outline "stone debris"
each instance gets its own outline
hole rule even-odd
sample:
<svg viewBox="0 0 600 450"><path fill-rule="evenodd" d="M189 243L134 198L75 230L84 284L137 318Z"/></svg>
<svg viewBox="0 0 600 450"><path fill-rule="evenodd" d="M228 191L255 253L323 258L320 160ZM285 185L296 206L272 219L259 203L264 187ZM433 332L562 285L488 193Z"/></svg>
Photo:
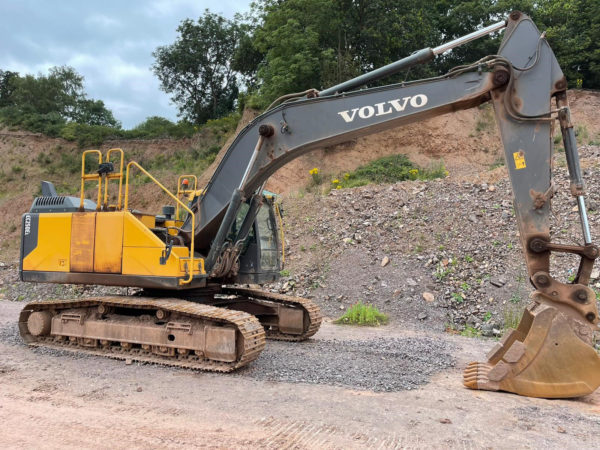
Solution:
<svg viewBox="0 0 600 450"><path fill-rule="evenodd" d="M430 303L434 301L435 299L434 294L433 294L429 292L424 292L422 295L424 300Z"/></svg>
<svg viewBox="0 0 600 450"><path fill-rule="evenodd" d="M288 293L313 298L331 318L339 318L339 303L334 299L342 293L349 304L360 301L373 304L403 326L461 330L468 324L482 334L496 336L513 323L505 323L508 317L520 317L532 291L521 248L508 177L490 183L447 180L407 181L389 185L373 185L332 191L329 195L306 194L304 198L284 198L287 249L291 250L285 263L297 285ZM582 241L577 213L570 212L573 202L569 189L569 180L563 153L556 153L554 182L558 190L553 199L553 213L550 218L553 242L569 244ZM595 155L600 154L600 146L581 145L580 152L586 170L587 204L595 207L600 204L600 165ZM565 281L577 271L578 261L573 255L554 253L551 273L559 280ZM589 214L592 236L600 236L600 215ZM600 270L596 269L592 275L594 288L600 289ZM278 282L269 287L280 292L284 283ZM428 321L414 320L422 313L428 314Z"/></svg>

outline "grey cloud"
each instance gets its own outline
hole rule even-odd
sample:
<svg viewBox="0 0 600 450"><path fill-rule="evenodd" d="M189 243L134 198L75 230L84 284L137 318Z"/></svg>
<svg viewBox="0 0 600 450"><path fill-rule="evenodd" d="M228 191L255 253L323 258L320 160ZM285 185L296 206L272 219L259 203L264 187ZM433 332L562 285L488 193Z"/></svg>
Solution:
<svg viewBox="0 0 600 450"><path fill-rule="evenodd" d="M176 120L177 109L171 104L167 95L159 90L159 83L150 70L153 60L151 54L157 46L168 44L174 41L178 24L185 18L197 18L207 8L229 17L248 10L250 1L222 0L215 6L215 2L207 0L131 0L127 1L111 0L96 2L69 0L56 1L32 0L4 0L0 5L0 27L3 35L0 41L0 69L16 71L22 73L45 73L50 66L71 65L85 77L86 91L91 98L103 100L127 129L134 126L149 116L157 115Z"/></svg>

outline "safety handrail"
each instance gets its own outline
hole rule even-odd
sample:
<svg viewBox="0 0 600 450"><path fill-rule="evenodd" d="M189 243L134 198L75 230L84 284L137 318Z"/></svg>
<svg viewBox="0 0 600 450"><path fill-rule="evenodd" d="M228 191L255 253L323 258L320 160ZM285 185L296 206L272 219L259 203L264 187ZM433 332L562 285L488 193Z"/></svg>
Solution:
<svg viewBox="0 0 600 450"><path fill-rule="evenodd" d="M147 171L135 161L132 161L127 164L126 173L125 190L124 209L128 211L129 199L128 195L129 193L129 180L130 170L132 166L136 167L138 169L149 178L157 185L180 206L188 212L191 218L191 223L192 227L191 230L195 230L195 216L191 209L186 204L182 202L157 180ZM192 231L191 236L191 241L189 251L190 268L188 278L184 280L179 280L179 284L188 284L192 282L194 271L194 263L195 259L193 255L194 247L194 234Z"/></svg>
<svg viewBox="0 0 600 450"><path fill-rule="evenodd" d="M118 152L120 156L119 173L108 173L104 174L105 183L104 184L104 196L102 196L102 182L103 176L100 172L92 173L85 173L86 155L94 153L98 155L98 165L100 166L103 162L103 157L102 152L96 149L84 151L82 155L81 178L80 211L84 211L85 189L85 182L93 180L98 182L98 190L96 211L102 210L102 205L106 211L108 208L108 188L109 180L119 178L119 183L118 202L116 206L116 210L121 210L122 198L122 185L123 177L124 153L122 149L118 148L114 148L107 151L104 158L104 162L110 163L111 154Z"/></svg>
<svg viewBox="0 0 600 450"><path fill-rule="evenodd" d="M181 175L178 177L177 184L177 198L182 198L180 197L183 193L183 195L191 193L195 193L197 189L197 176L195 175ZM185 178L192 178L194 181L194 186L193 190L187 189L181 190L182 179L183 180L187 179ZM175 216L178 220L179 218L179 204L177 204L176 207L176 212Z"/></svg>
<svg viewBox="0 0 600 450"><path fill-rule="evenodd" d="M120 157L120 165L118 173L107 174L106 179L104 197L104 205L105 209L107 208L108 198L108 180L118 178L119 180L118 198L117 205L117 210L121 210L122 198L122 187L123 175L124 157L124 153L122 149L118 148L113 148L108 150L105 157L106 163L110 162L111 153L118 152Z"/></svg>
<svg viewBox="0 0 600 450"><path fill-rule="evenodd" d="M85 150L82 155L81 178L80 205L79 207L80 211L84 211L85 189L85 180L98 180L98 188L97 205L96 209L99 210L101 206L101 201L102 199L101 194L101 190L102 180L100 175L96 173L92 174L85 174L85 163L87 154L96 153L98 156L98 164L100 165L102 162L102 153L98 150Z"/></svg>

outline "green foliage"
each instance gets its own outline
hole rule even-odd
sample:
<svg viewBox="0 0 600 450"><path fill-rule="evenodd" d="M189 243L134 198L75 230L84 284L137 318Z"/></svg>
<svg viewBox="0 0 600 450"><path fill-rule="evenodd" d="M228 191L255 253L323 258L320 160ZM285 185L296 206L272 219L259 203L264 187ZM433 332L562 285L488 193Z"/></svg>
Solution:
<svg viewBox="0 0 600 450"><path fill-rule="evenodd" d="M509 301L514 304L520 303L522 298L518 291L516 291L512 293L510 298Z"/></svg>
<svg viewBox="0 0 600 450"><path fill-rule="evenodd" d="M464 301L464 296L460 293L452 293L451 296L456 303L463 303Z"/></svg>
<svg viewBox="0 0 600 450"><path fill-rule="evenodd" d="M124 137L147 139L152 138L167 138L165 137L180 138L189 137L193 135L199 128L190 123L185 121L174 123L169 120L168 119L156 116L151 116L131 130L122 133Z"/></svg>
<svg viewBox="0 0 600 450"><path fill-rule="evenodd" d="M349 0L260 0L253 4L248 32L240 46L248 57L244 66L246 73L254 73L250 94L253 105L264 107L280 95L312 88L322 89L397 60L421 48L436 46L498 21L514 10L520 10L531 16L541 30L545 32L571 87L600 88L600 55L597 44L600 40L600 2L592 0L438 0L427 2L408 0L399 3L393 0L354 1ZM425 77L446 72L453 67L475 61L487 55L496 54L503 34L496 33L449 51L429 65L414 67L409 71L372 83L377 85ZM489 125L486 119L478 123L477 132L485 131Z"/></svg>
<svg viewBox="0 0 600 450"><path fill-rule="evenodd" d="M547 38L569 82L569 87L600 88L600 53L598 45L600 41L600 3L596 0L545 0L538 3L534 11L533 17L540 28L546 31Z"/></svg>
<svg viewBox="0 0 600 450"><path fill-rule="evenodd" d="M16 87L16 81L20 75L16 72L6 71L0 70L0 108L5 108L3 107L9 106L13 103L12 96Z"/></svg>
<svg viewBox="0 0 600 450"><path fill-rule="evenodd" d="M68 123L76 122L83 125L100 126L111 128L121 128L119 124L101 100L88 99L83 89L83 77L72 68L64 66L50 68L48 75L30 75L20 76L16 73L0 71L0 121L11 126L20 126L31 131L40 132L52 136L59 136L64 126Z"/></svg>
<svg viewBox="0 0 600 450"><path fill-rule="evenodd" d="M318 168L314 167L316 168L311 169L309 172L311 179L311 186L317 186L322 184L323 178L321 173Z"/></svg>
<svg viewBox="0 0 600 450"><path fill-rule="evenodd" d="M460 332L460 335L466 337L472 337L470 338L476 337L480 337L482 332L473 327L469 325L466 325L463 331Z"/></svg>
<svg viewBox="0 0 600 450"><path fill-rule="evenodd" d="M513 307L509 307L504 310L503 315L504 325L504 329L516 329L518 326L523 313L523 309Z"/></svg>
<svg viewBox="0 0 600 450"><path fill-rule="evenodd" d="M440 281L444 280L447 275L452 272L452 268L450 267L444 266L440 261L436 267L435 273L435 277Z"/></svg>
<svg viewBox="0 0 600 450"><path fill-rule="evenodd" d="M348 188L365 185L371 183L394 183L399 181L412 180L427 180L446 177L447 173L442 161L428 169L423 169L416 166L404 155L398 154L385 157L372 161L365 165L360 167L354 171L343 175L335 179L335 188Z"/></svg>
<svg viewBox="0 0 600 450"><path fill-rule="evenodd" d="M581 124L578 124L575 130L575 134L578 139L579 143L583 145L589 142L589 133L586 126Z"/></svg>
<svg viewBox="0 0 600 450"><path fill-rule="evenodd" d="M309 88L319 89L333 85L408 55L413 51L430 45L438 34L434 18L437 14L428 4L415 0L406 0L400 5L394 0L355 1L347 0L290 0L283 2L276 0L261 0L254 5L253 13L259 23L253 35L254 47L265 56L262 63L257 65L257 77L261 86L259 94L268 103L286 93L302 91ZM413 68L408 78L421 78L431 71L426 67ZM398 81L405 78L406 73L387 81Z"/></svg>
<svg viewBox="0 0 600 450"><path fill-rule="evenodd" d="M158 47L153 54L156 63L151 67L161 83L161 89L172 96L171 98L178 108L180 116L191 123L200 124L227 114L233 110L238 93L238 86L236 80L236 73L233 69L232 63L238 41L243 32L238 23L206 10L204 14L195 22L189 19L183 20L177 29L178 36L174 44Z"/></svg>
<svg viewBox="0 0 600 450"><path fill-rule="evenodd" d="M315 87L321 87L321 68L332 62L332 53L327 41L333 24L337 24L339 15L334 2L327 0L291 0L284 2L273 0L263 0L256 5L256 12L261 18L261 24L254 33L254 47L264 55L264 63L258 66L257 75L261 85L260 94L267 104L282 95Z"/></svg>
<svg viewBox="0 0 600 450"><path fill-rule="evenodd" d="M389 319L387 315L381 312L374 306L370 304L365 304L360 301L351 306L340 318L335 321L336 324L350 324L366 326L377 326L388 323Z"/></svg>

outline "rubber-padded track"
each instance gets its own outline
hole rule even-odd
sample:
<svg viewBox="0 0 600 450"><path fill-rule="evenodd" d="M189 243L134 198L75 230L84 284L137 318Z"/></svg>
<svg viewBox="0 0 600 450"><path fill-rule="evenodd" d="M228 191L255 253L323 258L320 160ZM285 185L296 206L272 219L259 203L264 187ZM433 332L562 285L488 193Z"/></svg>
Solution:
<svg viewBox="0 0 600 450"><path fill-rule="evenodd" d="M102 356L117 359L135 361L214 372L229 372L246 365L257 358L265 346L265 332L257 318L244 312L232 310L176 299L137 297L120 297L116 296L67 300L47 300L31 302L24 307L19 317L19 329L22 337L29 345L55 348L72 352ZM244 347L237 360L232 362L224 362L201 358L195 355L170 357L153 354L137 348L128 349L118 346L103 348L88 348L66 340L61 341L52 336L38 338L31 335L27 329L27 319L32 312L46 310L57 311L78 308L94 307L101 304L116 307L144 310L162 309L205 321L233 325L243 337Z"/></svg>
<svg viewBox="0 0 600 450"><path fill-rule="evenodd" d="M259 289L243 288L227 286L223 288L222 292L226 294L242 296L302 308L308 316L309 320L302 334L294 335L282 333L277 330L266 330L267 339L289 341L303 341L314 335L318 330L322 322L322 316L319 307L311 300L299 297L294 297L281 294L266 292Z"/></svg>

